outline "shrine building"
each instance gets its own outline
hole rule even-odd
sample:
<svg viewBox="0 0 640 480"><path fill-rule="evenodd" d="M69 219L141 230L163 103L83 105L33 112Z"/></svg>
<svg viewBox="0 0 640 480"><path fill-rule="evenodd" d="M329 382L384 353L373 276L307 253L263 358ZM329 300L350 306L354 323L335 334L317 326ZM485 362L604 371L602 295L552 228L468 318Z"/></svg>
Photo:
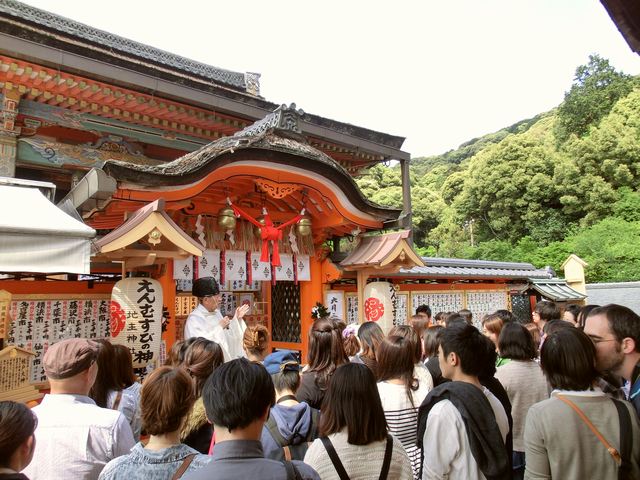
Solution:
<svg viewBox="0 0 640 480"><path fill-rule="evenodd" d="M260 95L259 74L228 71L187 59L12 0L0 3L0 86L3 120L0 130L0 175L55 184L54 201L68 213L76 212L97 234L88 275L57 275L65 272L6 272L0 288L12 294L15 315L18 300L28 301L30 312L60 302L84 302L87 311L103 311L115 281L125 276L148 275L161 281L169 323L163 335L167 349L181 335L182 323L194 301L189 292L192 279L206 275L217 277L224 295L224 313L229 313L242 302L251 302L250 322L263 322L272 332L272 347L305 351L312 306L324 301L329 279L336 272L328 258L343 236L358 237L370 232L411 228L408 153L401 150L404 138L313 115L296 107L273 104ZM362 195L353 179L375 164L394 160L403 165L403 209L394 209L373 204ZM282 237L277 243L279 262L274 262L274 242L262 242L256 222L265 222L263 211ZM42 338L25 332L18 342L15 336L8 339L35 351L43 351ZM80 333L96 337L108 331L108 317L97 315L92 329ZM143 238L138 235L151 221L156 226ZM263 248L269 249L268 261L259 261ZM245 217L234 216L234 209L241 209ZM144 216L146 224L130 224ZM124 240L115 242L114 231Z"/></svg>

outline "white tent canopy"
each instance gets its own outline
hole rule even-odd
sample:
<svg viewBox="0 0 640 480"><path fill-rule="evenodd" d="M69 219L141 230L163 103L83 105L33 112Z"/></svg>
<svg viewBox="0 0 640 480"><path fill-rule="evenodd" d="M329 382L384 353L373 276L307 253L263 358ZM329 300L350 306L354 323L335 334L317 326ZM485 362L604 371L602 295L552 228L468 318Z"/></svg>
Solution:
<svg viewBox="0 0 640 480"><path fill-rule="evenodd" d="M44 196L38 188L22 187L0 184L0 272L72 273L83 274L90 274L91 238L95 237L96 231L65 213Z"/></svg>

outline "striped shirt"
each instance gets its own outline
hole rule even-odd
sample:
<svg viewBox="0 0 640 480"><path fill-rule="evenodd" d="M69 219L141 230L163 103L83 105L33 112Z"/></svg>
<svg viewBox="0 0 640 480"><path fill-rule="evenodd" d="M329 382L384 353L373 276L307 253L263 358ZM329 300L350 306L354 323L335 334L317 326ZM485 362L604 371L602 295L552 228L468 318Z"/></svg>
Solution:
<svg viewBox="0 0 640 480"><path fill-rule="evenodd" d="M432 387L432 383L419 379L419 389L412 392L413 404L407 394L405 386L384 381L377 384L380 397L390 433L400 440L408 455L411 462L414 478L419 478L421 453L416 444L417 432L417 414L418 408Z"/></svg>

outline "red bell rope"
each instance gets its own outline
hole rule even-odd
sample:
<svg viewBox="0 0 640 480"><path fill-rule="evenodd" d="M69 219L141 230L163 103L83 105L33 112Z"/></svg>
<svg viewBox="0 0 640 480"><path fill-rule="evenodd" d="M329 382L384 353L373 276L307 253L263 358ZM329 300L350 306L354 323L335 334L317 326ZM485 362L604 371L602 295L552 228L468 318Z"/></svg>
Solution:
<svg viewBox="0 0 640 480"><path fill-rule="evenodd" d="M255 219L234 204L230 204L236 216L241 217L245 219L260 229L262 244L260 262L269 262L269 242L271 242L273 251L271 259L272 266L280 266L281 264L279 253L279 247L278 242L283 238L282 230L288 226L300 220L303 215L299 214L290 220L276 227L273 224L268 213L264 210L265 225L263 225Z"/></svg>

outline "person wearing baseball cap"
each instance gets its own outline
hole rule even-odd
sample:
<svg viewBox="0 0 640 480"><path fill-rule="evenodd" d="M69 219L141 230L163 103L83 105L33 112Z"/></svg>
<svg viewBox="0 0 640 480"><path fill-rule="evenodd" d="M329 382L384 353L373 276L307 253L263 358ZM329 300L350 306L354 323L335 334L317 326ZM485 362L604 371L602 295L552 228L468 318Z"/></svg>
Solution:
<svg viewBox="0 0 640 480"><path fill-rule="evenodd" d="M261 439L265 457L277 460L303 460L309 444L318 437L318 432L320 412L304 402L298 402L295 395L300 383L300 364L294 352L289 350L279 350L265 357L264 367L271 376L275 388L276 404L271 408L269 417L263 427Z"/></svg>
<svg viewBox="0 0 640 480"><path fill-rule="evenodd" d="M100 347L98 343L87 339L75 338L60 341L50 346L43 356L43 367L50 384L50 391L33 410L38 419L38 425L35 432L36 444L33 460L24 472L31 480L58 478L96 479L107 462L121 455L128 453L135 443L131 429L125 417L118 411L98 407L88 394L96 378L97 368L96 360Z"/></svg>
<svg viewBox="0 0 640 480"><path fill-rule="evenodd" d="M222 348L225 362L236 358L245 357L242 340L244 332L247 328L243 318L249 310L249 305L242 305L236 308L233 319L222 315L219 308L221 297L217 280L212 277L203 277L193 281L192 294L198 298L199 304L191 313L185 322L184 335L185 340L194 337L203 337L219 344Z"/></svg>

